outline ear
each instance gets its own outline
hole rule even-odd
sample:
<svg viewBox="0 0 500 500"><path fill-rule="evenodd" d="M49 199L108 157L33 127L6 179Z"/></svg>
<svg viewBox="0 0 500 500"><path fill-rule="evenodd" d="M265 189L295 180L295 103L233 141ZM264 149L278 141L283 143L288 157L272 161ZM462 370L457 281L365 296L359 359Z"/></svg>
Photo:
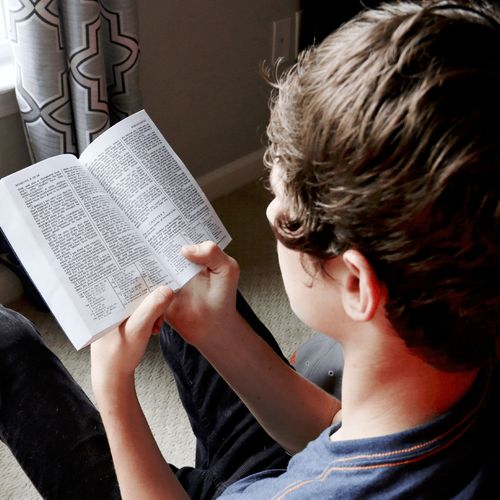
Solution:
<svg viewBox="0 0 500 500"><path fill-rule="evenodd" d="M357 250L349 249L342 255L343 261L347 271L344 276L341 295L345 312L355 321L368 321L373 318L380 304L382 287L372 267L365 257Z"/></svg>

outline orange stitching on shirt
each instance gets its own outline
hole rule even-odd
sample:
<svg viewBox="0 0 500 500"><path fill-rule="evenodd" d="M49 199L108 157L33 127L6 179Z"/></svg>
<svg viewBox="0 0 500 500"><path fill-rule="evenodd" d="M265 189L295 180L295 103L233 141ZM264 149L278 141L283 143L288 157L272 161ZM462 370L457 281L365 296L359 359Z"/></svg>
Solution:
<svg viewBox="0 0 500 500"><path fill-rule="evenodd" d="M304 481L303 482L289 485L285 490L281 492L280 496L272 497L279 500L282 499L289 494L311 483L324 481L331 472L338 471L353 471L378 469L386 467L394 467L416 462L424 459L441 451L449 446L466 432L473 422L470 422L463 430L452 439L437 449L431 450L423 455L409 459L403 460L398 462L377 464L362 466L333 466L326 469L316 478Z"/></svg>
<svg viewBox="0 0 500 500"><path fill-rule="evenodd" d="M458 434L438 448L431 450L424 454L413 458L391 463L386 463L362 466L332 466L326 469L316 478L292 483L272 498L278 500L282 499L289 494L311 483L324 481L332 471L351 471L377 469L385 467L394 467L408 464L423 460L428 457L440 452L448 447L461 437L472 425L476 419L472 419ZM447 435L477 413L484 401L486 396L487 390L485 390L479 402L462 420L446 432L439 436L422 444L413 446L406 449L385 453L369 454L343 459L335 460L338 462L363 458L371 458L385 456L389 456L407 451L412 451L423 447L434 442ZM489 379L485 387L489 388Z"/></svg>
<svg viewBox="0 0 500 500"><path fill-rule="evenodd" d="M338 462L352 461L361 459L387 457L418 450L434 443L444 438L469 419L473 417L477 413L484 403L489 386L491 375L491 370L488 375L488 379L485 385L485 389L480 399L475 407L461 420L452 427L440 435L428 441L406 448L383 453L365 454L342 458L335 460Z"/></svg>

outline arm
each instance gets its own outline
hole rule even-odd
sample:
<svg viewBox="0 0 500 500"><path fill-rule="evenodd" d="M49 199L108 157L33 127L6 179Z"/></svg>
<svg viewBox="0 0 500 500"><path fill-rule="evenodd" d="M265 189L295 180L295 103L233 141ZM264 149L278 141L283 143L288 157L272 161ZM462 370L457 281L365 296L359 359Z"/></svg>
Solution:
<svg viewBox="0 0 500 500"><path fill-rule="evenodd" d="M341 406L337 400L298 375L279 358L270 347L258 337L236 311L236 293L239 271L236 262L211 243L186 248L185 255L191 260L207 267L177 293L165 288L154 291L119 329L106 335L91 345L92 384L108 438L121 492L123 498L188 498L159 451L139 404L135 390L134 372L143 356L150 336L158 329L164 317L191 343L201 350L233 387L264 427L282 446L291 451L298 451L330 424L332 417Z"/></svg>
<svg viewBox="0 0 500 500"><path fill-rule="evenodd" d="M282 361L276 353L258 336L253 331L242 318L238 317L234 323L226 325L227 331L220 335L211 343L199 345L198 348L239 396L266 431L284 448L293 454L302 450L308 442L315 438L331 423L334 416L340 409L340 402L330 395L300 375Z"/></svg>
<svg viewBox="0 0 500 500"><path fill-rule="evenodd" d="M197 347L239 396L270 435L286 449L292 452L299 451L331 423L334 416L340 409L339 401L295 372L256 334L236 310L236 292L239 275L239 268L235 260L223 253L215 244L208 242L202 244L184 248L184 256L206 268L201 273L176 294L167 307L166 319L187 341Z"/></svg>
<svg viewBox="0 0 500 500"><path fill-rule="evenodd" d="M135 389L134 372L143 356L150 336L159 329L167 302L171 299L172 293L170 289L158 289L147 297L130 318L115 331L108 334L91 345L92 375L92 384L108 439L122 497L126 499L146 498L151 499L188 499L187 495L164 459L156 443L140 406Z"/></svg>

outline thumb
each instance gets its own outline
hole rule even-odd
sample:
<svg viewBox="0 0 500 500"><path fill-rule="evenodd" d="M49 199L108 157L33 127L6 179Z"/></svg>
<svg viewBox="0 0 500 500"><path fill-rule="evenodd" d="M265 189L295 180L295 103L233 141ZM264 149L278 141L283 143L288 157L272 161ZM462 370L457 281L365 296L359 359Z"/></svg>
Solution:
<svg viewBox="0 0 500 500"><path fill-rule="evenodd" d="M173 298L174 293L172 289L165 286L163 286L156 289L147 296L122 326L124 329L125 334L138 334L142 333L150 335L159 318L163 318L163 314Z"/></svg>
<svg viewBox="0 0 500 500"><path fill-rule="evenodd" d="M222 251L217 244L211 241L206 241L199 244L193 245L187 245L182 247L182 253L186 258L192 262L206 267L215 274L224 274L232 270L235 266L237 267L236 261Z"/></svg>

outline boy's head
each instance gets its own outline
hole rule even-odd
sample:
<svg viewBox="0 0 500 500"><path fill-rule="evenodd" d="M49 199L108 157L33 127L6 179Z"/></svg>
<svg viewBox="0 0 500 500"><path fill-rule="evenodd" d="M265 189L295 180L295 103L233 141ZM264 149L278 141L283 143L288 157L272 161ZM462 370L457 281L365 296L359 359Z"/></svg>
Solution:
<svg viewBox="0 0 500 500"><path fill-rule="evenodd" d="M276 235L283 244L313 256L318 264L353 247L364 254L389 292L385 310L390 321L411 350L441 369L458 370L479 365L489 357L498 331L500 136L500 17L494 7L468 7L464 2L400 2L362 13L301 58L299 62L276 86L268 132L269 143L265 161L280 168L287 208L275 222Z"/></svg>

